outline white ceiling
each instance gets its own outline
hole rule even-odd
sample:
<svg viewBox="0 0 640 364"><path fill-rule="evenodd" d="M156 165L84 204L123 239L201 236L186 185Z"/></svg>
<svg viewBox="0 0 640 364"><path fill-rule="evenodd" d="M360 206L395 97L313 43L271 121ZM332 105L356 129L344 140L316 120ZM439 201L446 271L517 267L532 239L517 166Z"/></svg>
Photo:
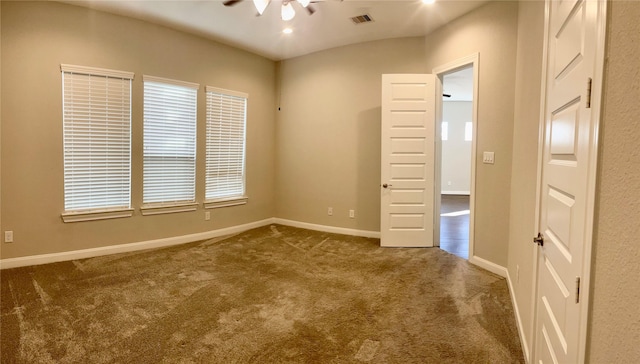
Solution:
<svg viewBox="0 0 640 364"><path fill-rule="evenodd" d="M473 101L473 66L468 66L470 67L451 73L443 75L443 94L452 95L448 98L443 98L444 101Z"/></svg>
<svg viewBox="0 0 640 364"><path fill-rule="evenodd" d="M280 19L281 0L273 0L262 16L258 17L252 0L245 0L231 7L225 7L220 0L203 0L197 1L177 0L61 0L63 2L141 19L199 35L276 60L286 59L340 46L375 40L425 35L454 19L484 4L488 0L437 0L435 4L427 5L418 0L377 0L371 1L349 0L321 0L311 5L317 10L311 17L297 2L293 4L297 14L293 20L285 22ZM374 22L355 25L349 18L367 13L373 18ZM283 34L282 30L287 27L294 29L292 34Z"/></svg>

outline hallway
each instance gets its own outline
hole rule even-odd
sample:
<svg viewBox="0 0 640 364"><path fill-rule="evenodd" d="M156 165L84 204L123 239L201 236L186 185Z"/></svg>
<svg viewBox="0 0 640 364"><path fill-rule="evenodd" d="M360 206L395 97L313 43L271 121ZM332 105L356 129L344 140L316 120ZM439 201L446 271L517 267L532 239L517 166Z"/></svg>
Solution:
<svg viewBox="0 0 640 364"><path fill-rule="evenodd" d="M450 253L468 260L469 236L469 195L441 195L441 201L440 248Z"/></svg>

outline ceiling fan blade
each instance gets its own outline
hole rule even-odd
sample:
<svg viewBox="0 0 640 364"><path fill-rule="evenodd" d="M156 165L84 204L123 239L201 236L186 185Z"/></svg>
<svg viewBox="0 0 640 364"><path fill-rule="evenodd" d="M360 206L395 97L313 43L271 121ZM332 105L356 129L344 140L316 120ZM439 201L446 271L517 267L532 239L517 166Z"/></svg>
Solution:
<svg viewBox="0 0 640 364"><path fill-rule="evenodd" d="M310 5L308 5L308 6L304 8L308 11L309 15L313 15L315 12L316 11L314 7Z"/></svg>
<svg viewBox="0 0 640 364"><path fill-rule="evenodd" d="M225 6L232 6L236 4L241 1L243 0L226 0L228 1L224 1L223 4Z"/></svg>
<svg viewBox="0 0 640 364"><path fill-rule="evenodd" d="M253 0L254 5L256 8L257 12L257 16L261 16L264 12L268 6L270 4L271 0Z"/></svg>

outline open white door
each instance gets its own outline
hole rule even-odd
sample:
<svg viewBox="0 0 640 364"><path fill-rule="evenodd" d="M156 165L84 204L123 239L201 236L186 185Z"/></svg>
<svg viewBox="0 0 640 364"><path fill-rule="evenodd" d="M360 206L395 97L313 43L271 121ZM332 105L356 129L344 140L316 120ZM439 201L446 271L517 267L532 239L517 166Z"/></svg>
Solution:
<svg viewBox="0 0 640 364"><path fill-rule="evenodd" d="M599 117L599 102L597 97L592 97L591 87L601 86L601 59L602 35L599 31L599 22L603 20L603 2L591 0L547 1L547 48L544 128L539 196L539 236L533 240L539 245L538 252L534 363L584 363L587 322L588 285L590 268L590 256L593 225L597 147L597 128Z"/></svg>
<svg viewBox="0 0 640 364"><path fill-rule="evenodd" d="M394 247L434 247L434 194L436 114L435 101L438 80L434 75L416 74L387 74L382 77L381 203L381 246Z"/></svg>

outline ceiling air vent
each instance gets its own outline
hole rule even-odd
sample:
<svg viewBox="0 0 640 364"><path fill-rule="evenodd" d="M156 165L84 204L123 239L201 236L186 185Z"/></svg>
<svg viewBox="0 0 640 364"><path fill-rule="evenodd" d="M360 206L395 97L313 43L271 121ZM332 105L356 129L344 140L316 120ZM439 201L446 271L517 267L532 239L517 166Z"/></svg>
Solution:
<svg viewBox="0 0 640 364"><path fill-rule="evenodd" d="M373 22L373 18L369 15L367 14L363 14L365 15L361 15L353 17L351 19L354 23L355 24L360 24L364 23Z"/></svg>

